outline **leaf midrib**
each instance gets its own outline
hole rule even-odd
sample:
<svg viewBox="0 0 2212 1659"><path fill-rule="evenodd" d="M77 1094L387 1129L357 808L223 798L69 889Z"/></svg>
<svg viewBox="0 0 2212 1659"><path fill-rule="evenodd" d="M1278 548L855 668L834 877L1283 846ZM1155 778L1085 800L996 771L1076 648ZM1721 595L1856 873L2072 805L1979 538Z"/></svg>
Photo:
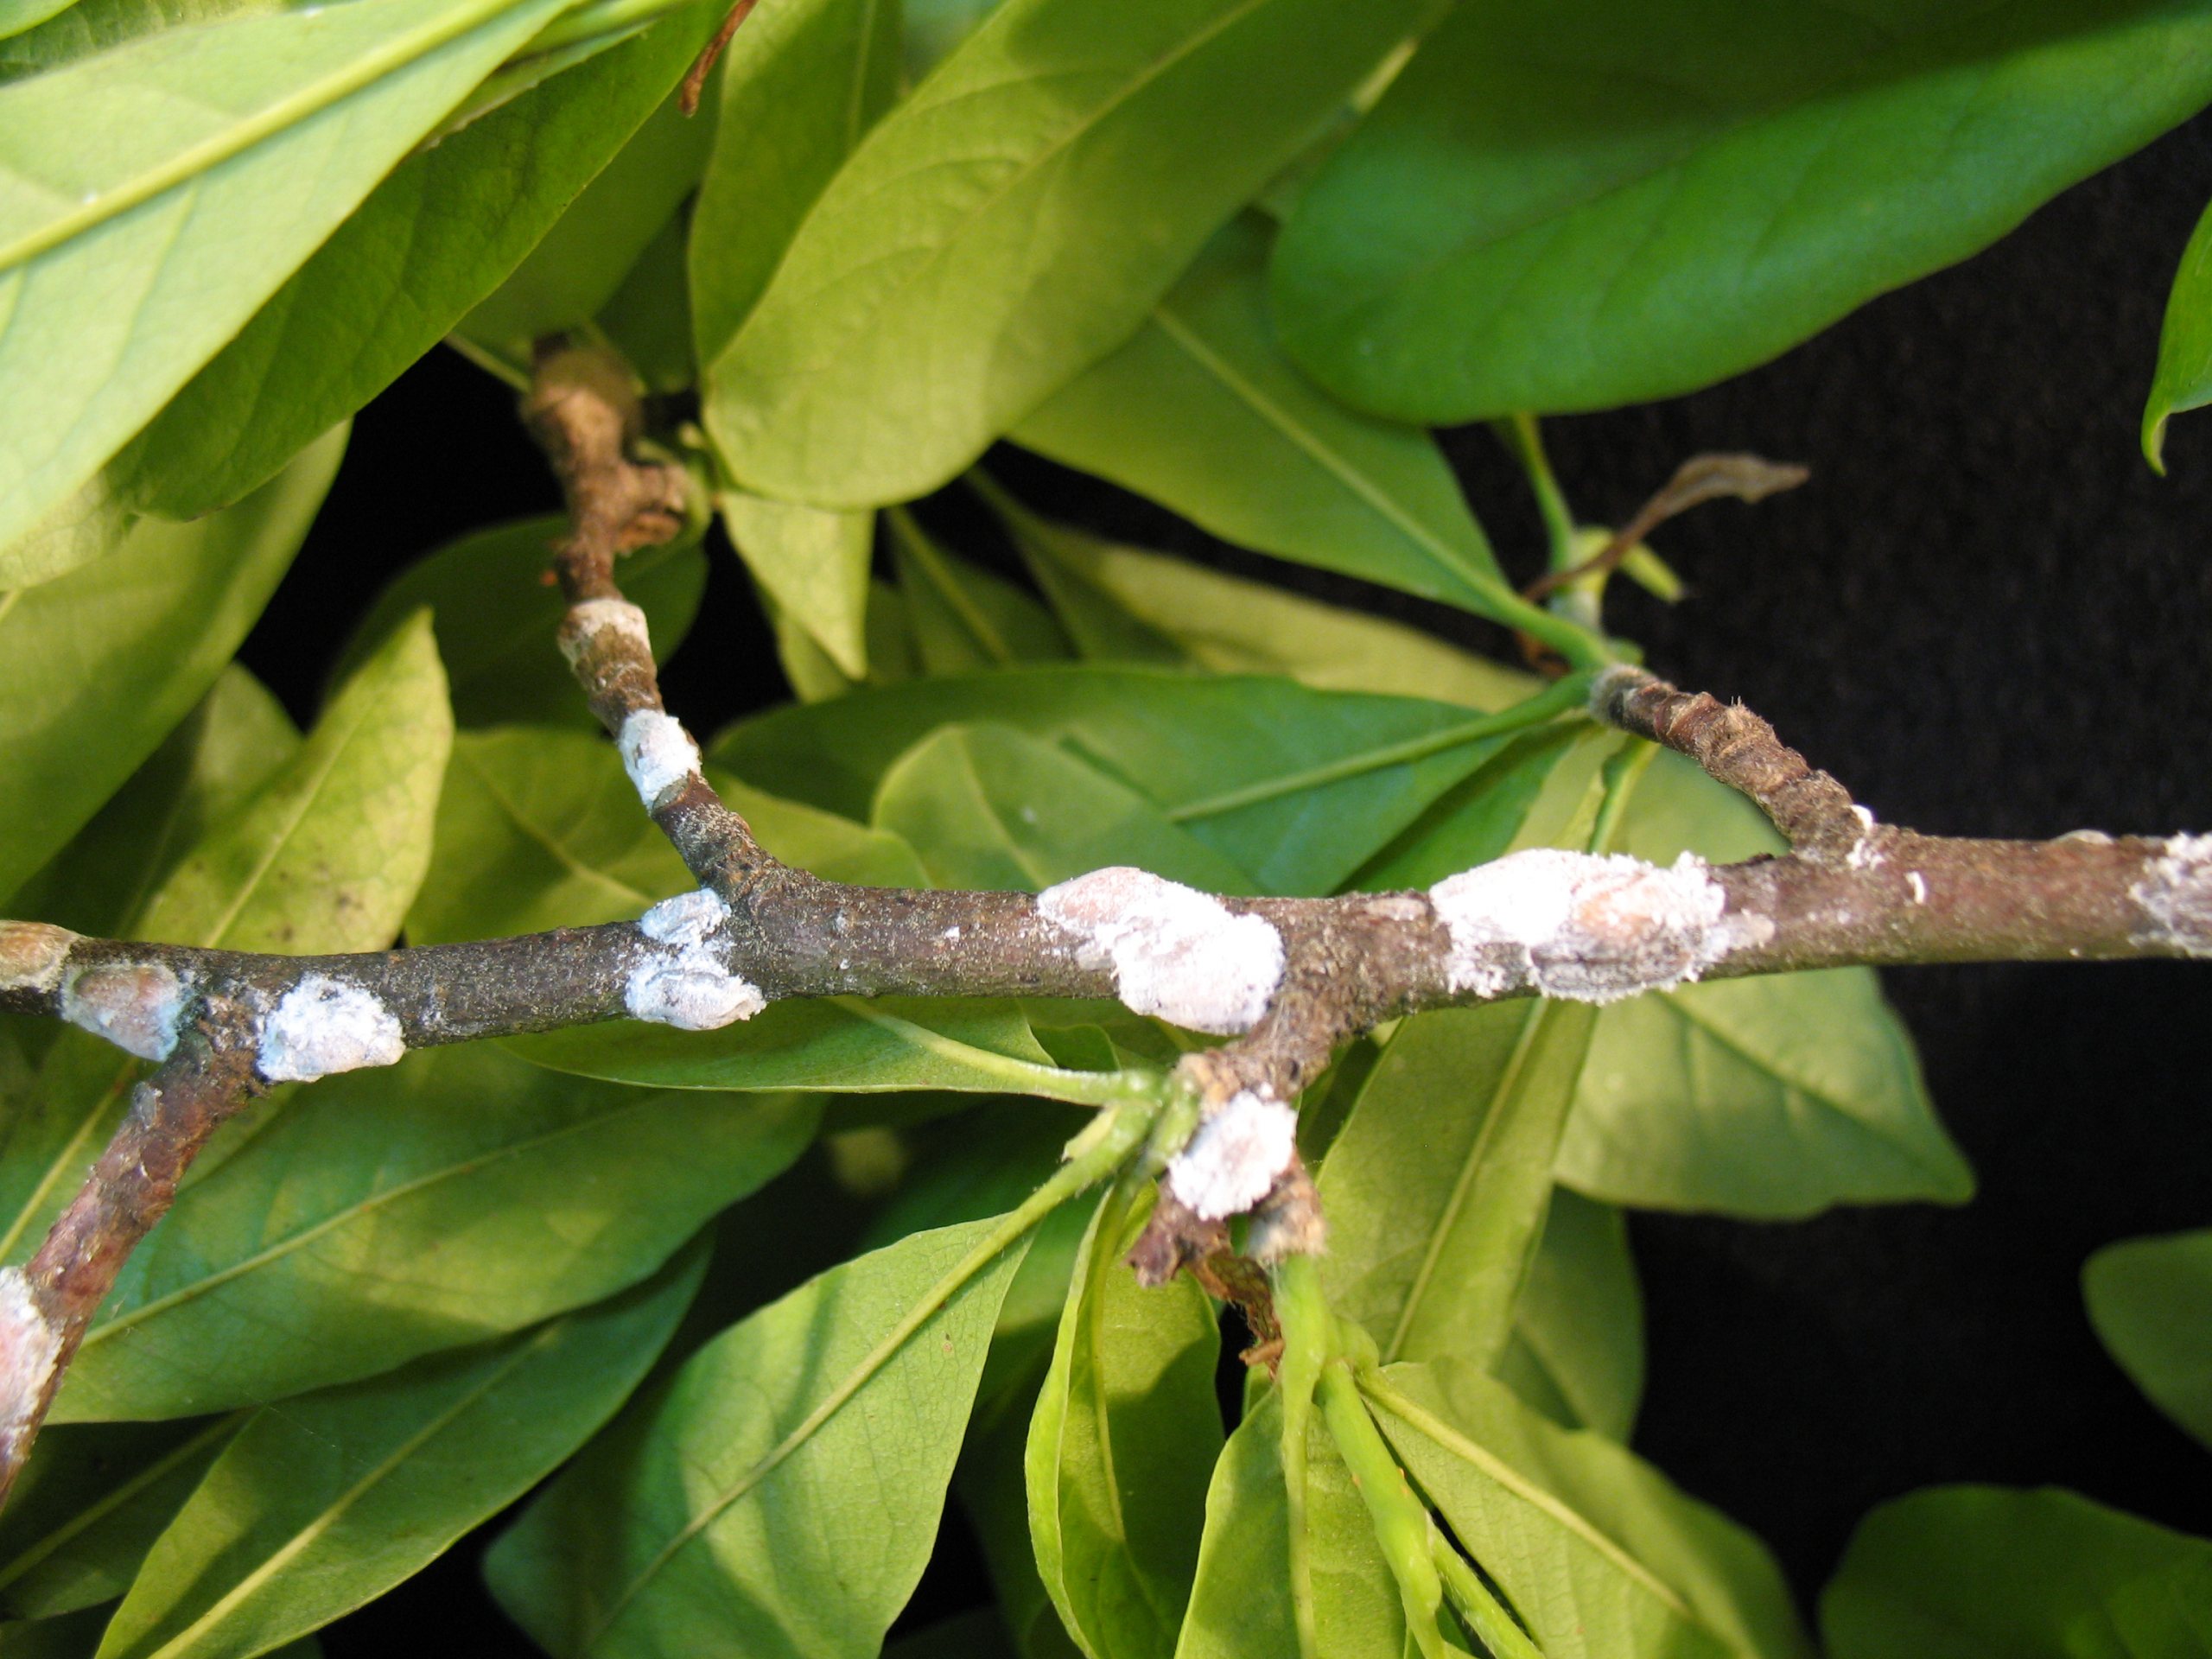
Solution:
<svg viewBox="0 0 2212 1659"><path fill-rule="evenodd" d="M338 1228L372 1215L391 1205L449 1180L461 1179L652 1107L659 1101L658 1092L639 1092L639 1097L572 1123L504 1145L427 1173L369 1196L218 1270L95 1325L84 1338L79 1352L92 1350L99 1342L169 1309L212 1293L221 1286L296 1252Z"/></svg>
<svg viewBox="0 0 2212 1659"><path fill-rule="evenodd" d="M1846 60L1682 141L1620 175L1537 207L1491 230L1452 240L1437 251L1397 269L1363 289L1343 283L1332 305L1307 308L1307 333L1315 326L1331 327L1459 260L1569 218L1676 169L1696 156L1794 107L1812 103L1889 56L1902 56L1948 29L1974 27L2018 0L1997 0L1965 16L1946 19L1941 26L1911 36L1890 35L1864 57ZM1661 81L1669 92L1681 93L1684 88Z"/></svg>
<svg viewBox="0 0 2212 1659"><path fill-rule="evenodd" d="M96 227L200 176L436 52L505 13L531 4L533 0L461 0L449 10L347 61L337 69L141 172L128 181L0 247L0 272L10 271Z"/></svg>
<svg viewBox="0 0 2212 1659"><path fill-rule="evenodd" d="M1120 108L1177 65L1274 0L1240 0L1213 22L1193 33L1133 74L1114 93L1030 156L1004 182L945 229L918 262L899 276L862 317L843 333L831 353L789 374L786 378L798 378L846 359L845 341L868 329L894 298L912 290L966 236L1027 182L1118 111ZM757 304L716 361L729 361L767 307Z"/></svg>

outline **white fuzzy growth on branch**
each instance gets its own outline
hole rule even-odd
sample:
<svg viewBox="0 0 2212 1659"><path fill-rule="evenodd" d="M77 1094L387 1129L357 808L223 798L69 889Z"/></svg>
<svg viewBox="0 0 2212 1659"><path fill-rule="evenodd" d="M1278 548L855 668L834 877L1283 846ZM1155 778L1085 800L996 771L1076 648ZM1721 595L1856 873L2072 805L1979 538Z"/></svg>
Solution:
<svg viewBox="0 0 2212 1659"><path fill-rule="evenodd" d="M760 1013L767 1003L759 988L728 969L708 946L730 914L720 895L702 888L672 897L651 907L639 919L639 927L647 938L659 947L632 968L625 984L625 1007L632 1017L686 1030L716 1029Z"/></svg>
<svg viewBox="0 0 2212 1659"><path fill-rule="evenodd" d="M1452 991L1491 998L1524 988L1557 998L1605 1003L1693 981L1735 947L1771 935L1771 924L1762 918L1728 918L1725 892L1702 860L1686 853L1671 868L1631 858L1539 849L1524 851L1446 879L1429 890L1430 899L1452 937L1447 979Z"/></svg>
<svg viewBox="0 0 2212 1659"><path fill-rule="evenodd" d="M60 1013L65 1020L140 1058L153 1060L166 1058L175 1047L186 1000L185 988L174 970L160 963L115 963L88 969L72 976L61 992Z"/></svg>
<svg viewBox="0 0 2212 1659"><path fill-rule="evenodd" d="M11 1467L20 1461L27 1438L35 1432L38 1404L54 1370L61 1346L61 1335L38 1307L21 1268L0 1268L0 1460Z"/></svg>
<svg viewBox="0 0 2212 1659"><path fill-rule="evenodd" d="M67 958L80 936L65 929L41 923L10 921L0 925L0 990L50 992L58 985Z"/></svg>
<svg viewBox="0 0 2212 1659"><path fill-rule="evenodd" d="M645 614L639 607L622 599L598 598L581 601L569 609L559 633L559 645L565 660L573 668L602 631L611 630L630 641L646 658L651 658L652 646Z"/></svg>
<svg viewBox="0 0 2212 1659"><path fill-rule="evenodd" d="M319 974L308 974L284 995L264 1024L257 1052L257 1068L270 1082L307 1081L327 1075L397 1063L405 1052L404 1033L398 1020L375 994Z"/></svg>
<svg viewBox="0 0 2212 1659"><path fill-rule="evenodd" d="M1168 1165L1165 1176L1172 1195L1202 1219L1215 1220L1246 1212L1260 1203L1289 1167L1295 1154L1296 1113L1270 1095L1249 1090L1239 1091L1203 1121L1182 1151Z"/></svg>
<svg viewBox="0 0 2212 1659"><path fill-rule="evenodd" d="M2143 877L2130 888L2130 896L2148 917L2150 925L2133 934L2136 943L2173 946L2193 957L2212 956L2212 836L2177 836L2165 839L2160 856L2150 862Z"/></svg>
<svg viewBox="0 0 2212 1659"><path fill-rule="evenodd" d="M1211 896L1134 868L1115 867L1090 873L1046 890L1037 899L1041 916L1076 937L1078 961L1089 968L1112 966L1121 1001L1136 1013L1155 1015L1188 1029L1225 1034L1247 1031L1261 1019L1281 982L1286 963L1281 934L1262 917L1236 914Z"/></svg>
<svg viewBox="0 0 2212 1659"><path fill-rule="evenodd" d="M663 794L700 770L701 753L679 721L658 709L638 709L626 718L617 741L625 768L648 810L654 806Z"/></svg>

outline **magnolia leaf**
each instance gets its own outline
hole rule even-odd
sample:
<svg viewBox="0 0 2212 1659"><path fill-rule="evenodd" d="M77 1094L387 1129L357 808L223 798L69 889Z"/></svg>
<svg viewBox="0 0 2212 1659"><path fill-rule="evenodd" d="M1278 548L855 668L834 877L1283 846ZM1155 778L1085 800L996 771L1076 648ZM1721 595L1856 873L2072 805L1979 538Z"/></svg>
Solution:
<svg viewBox="0 0 2212 1659"><path fill-rule="evenodd" d="M1332 1306L1366 1326L1387 1361L1456 1356L1488 1368L1503 1354L1511 1332L1514 1308L1544 1226L1555 1154L1597 1014L1588 1004L1521 998L1471 1008L1439 1010L1403 1022L1386 1045L1325 1162L1319 1187L1331 1225L1331 1249L1321 1265Z"/></svg>
<svg viewBox="0 0 2212 1659"><path fill-rule="evenodd" d="M2115 8L2099 0L2025 0L1893 7L1881 14L1717 0L1655 9L1628 0L1575 0L1548 8L1463 6L1435 32L1362 126L1306 188L1278 245L1271 278L1275 317L1288 353L1325 385L1364 409L1427 423L1643 402L1692 390L1765 361L1878 295L1968 256L2009 231L2044 201L2196 112L2212 95L2212 17L2180 0Z"/></svg>
<svg viewBox="0 0 2212 1659"><path fill-rule="evenodd" d="M224 669L207 695L77 836L9 902L16 916L48 920L95 937L123 935L159 884L215 824L234 812L297 752L302 737L274 696L236 661Z"/></svg>
<svg viewBox="0 0 2212 1659"><path fill-rule="evenodd" d="M1524 1406L1505 1386L1459 1360L1394 1366L1361 1379L1381 1427L1404 1466L1476 1564L1494 1579L1548 1659L1641 1659L1641 1656L1738 1655L1809 1659L1810 1651L1778 1571L1757 1541L1713 1510L1684 1496L1623 1447L1598 1434L1565 1431Z"/></svg>
<svg viewBox="0 0 2212 1659"><path fill-rule="evenodd" d="M460 1536L520 1495L594 1433L642 1378L696 1291L706 1253L695 1249L627 1294L495 1344L423 1361L387 1376L260 1409L231 1440L151 1552L102 1640L99 1659L248 1656L278 1645L365 1603L426 1566Z"/></svg>
<svg viewBox="0 0 2212 1659"><path fill-rule="evenodd" d="M1270 1389L1230 1435L1214 1468L1205 1503L1205 1523L1189 1608L1175 1650L1176 1659L1404 1659L1410 1649L1401 1599L1363 1500L1318 1418L1307 1432L1303 1502L1294 1510L1285 1483L1280 1393ZM1309 1599L1315 1643L1312 1652L1301 1651L1295 1599L1302 1595ZM1294 1512L1303 1521L1297 1545L1305 1563L1302 1587L1294 1569Z"/></svg>
<svg viewBox="0 0 2212 1659"><path fill-rule="evenodd" d="M567 606L559 591L544 582L554 543L565 533L566 520L547 516L477 531L424 556L397 575L377 597L339 655L332 677L342 677L406 617L424 606L431 609L458 724L484 727L510 721L581 725L596 732L597 722L554 644ZM655 660L665 661L687 635L706 582L706 558L697 537L688 536L626 556L622 567L623 594L645 611Z"/></svg>
<svg viewBox="0 0 2212 1659"><path fill-rule="evenodd" d="M2083 1268L2083 1287L2089 1317L2107 1351L2159 1409L2199 1442L2212 1447L2212 1231L2202 1230L2120 1241L2095 1252Z"/></svg>
<svg viewBox="0 0 2212 1659"><path fill-rule="evenodd" d="M891 549L921 671L932 676L957 675L1020 663L1058 660L1071 654L1058 628L1039 602L1007 581L958 556L930 536L906 513L896 511L890 516Z"/></svg>
<svg viewBox="0 0 2212 1659"><path fill-rule="evenodd" d="M707 371L706 425L739 483L759 493L849 510L912 498L952 478L1017 416L1132 333L1206 238L1288 158L1383 56L1434 10L1428 0L1376 0L1352 8L1322 0L1133 0L1104 15L1089 0L1008 0L864 138L814 203L755 306Z"/></svg>
<svg viewBox="0 0 2212 1659"><path fill-rule="evenodd" d="M718 142L709 159L691 220L690 281L697 357L712 363L758 301L804 218L867 131L890 105L897 92L902 15L899 0L779 0L749 18L721 67Z"/></svg>
<svg viewBox="0 0 2212 1659"><path fill-rule="evenodd" d="M1157 500L1233 543L1494 615L1508 586L1451 470L1428 433L1363 414L1338 402L1300 374L1275 347L1262 280L1270 233L1264 219L1248 213L1224 229L1128 342L1062 388L1013 429L1015 441Z"/></svg>
<svg viewBox="0 0 2212 1659"><path fill-rule="evenodd" d="M10 781L4 813L0 813L0 893L12 890L73 836L207 690L258 614L304 536L335 471L346 439L343 429L332 432L282 476L222 514L189 525L142 520L115 554L51 582L0 594L0 771Z"/></svg>
<svg viewBox="0 0 2212 1659"><path fill-rule="evenodd" d="M1535 677L1452 647L1417 628L1326 603L1042 518L996 492L992 498L1063 625L1084 658L1196 665L1221 673L1282 675L1318 689L1426 697L1495 713L1541 689Z"/></svg>
<svg viewBox="0 0 2212 1659"><path fill-rule="evenodd" d="M2155 471L2164 473L2163 448L2169 416L2212 403L2212 207L2207 207L2187 243L2172 283L2162 328L2154 376L2142 420L2141 442L2145 455Z"/></svg>
<svg viewBox="0 0 2212 1659"><path fill-rule="evenodd" d="M1566 1427L1588 1427L1624 1443L1630 1438L1641 1398L1645 1367L1642 1297L1621 1211L1588 1200L1564 1187L1553 1190L1541 1237L1516 1306L1514 1330L1496 1371L1526 1402Z"/></svg>
<svg viewBox="0 0 2212 1659"><path fill-rule="evenodd" d="M778 501L733 489L716 497L723 523L738 553L782 615L798 625L818 644L842 673L857 681L868 672L867 610L874 525L873 512L838 512Z"/></svg>
<svg viewBox="0 0 2212 1659"><path fill-rule="evenodd" d="M52 1413L54 1421L174 1416L268 1400L382 1372L424 1353L481 1341L617 1293L654 1272L711 1217L787 1167L812 1140L821 1105L807 1096L654 1093L549 1075L487 1044L412 1053L397 1066L333 1077L301 1093L271 1124L183 1192L164 1224L132 1255L86 1337Z"/></svg>
<svg viewBox="0 0 2212 1659"><path fill-rule="evenodd" d="M562 8L563 0L359 0L153 33L105 53L0 87L0 129L16 137L0 166L0 287L7 295L7 321L0 335L0 393L11 406L40 408L41 420L11 423L0 446L0 546L14 542L82 485L224 345L466 91Z"/></svg>
<svg viewBox="0 0 2212 1659"><path fill-rule="evenodd" d="M2212 1642L2212 1541L2172 1531L2062 1490L2015 1491L1985 1485L1932 1488L1878 1507L1861 1522L1820 1601L1823 1645L1834 1659L1904 1659L1940 1651L1948 1659L2075 1659L2091 1654L2124 1659L2164 1659L2204 1652Z"/></svg>
<svg viewBox="0 0 2212 1659"><path fill-rule="evenodd" d="M1278 678L1198 677L1151 669L1050 665L870 690L744 721L714 742L712 758L754 783L850 816L866 812L883 772L916 741L943 724L966 720L1001 721L1081 753L1150 797L1170 819L1249 874L1262 891L1309 894L1331 891L1446 790L1504 749L1509 739L1471 735L1467 711L1431 702L1316 692Z"/></svg>
<svg viewBox="0 0 2212 1659"><path fill-rule="evenodd" d="M213 829L164 880L124 931L132 936L197 946L315 954L377 950L391 944L428 861L440 779L451 733L444 683L426 618L401 627L343 686L299 750L243 806ZM69 1196L119 1109L136 1067L97 1038L65 1031L46 1055L30 1109L10 1116L0 1132L0 1260L22 1261ZM212 1147L197 1169L211 1169Z"/></svg>
<svg viewBox="0 0 2212 1659"><path fill-rule="evenodd" d="M666 1390L644 1402L556 1482L488 1554L486 1572L499 1604L557 1659L721 1649L863 1659L874 1654L925 1564L995 1317L1023 1252L1020 1243L976 1262L999 1224L988 1221L918 1234L833 1268L733 1328L691 1357Z"/></svg>
<svg viewBox="0 0 2212 1659"><path fill-rule="evenodd" d="M1141 1223L1117 1185L1100 1204L1084 1243L1048 1370L1031 1420L1025 1458L1031 1534L1039 1571L1053 1603L1086 1653L1116 1659L1168 1659L1174 1650L1198 1559L1207 1473L1220 1453L1223 1440L1213 1380L1221 1338L1211 1302L1185 1274L1154 1290L1141 1287L1122 1261Z"/></svg>
<svg viewBox="0 0 2212 1659"><path fill-rule="evenodd" d="M1150 800L1071 754L1009 726L954 724L938 728L893 765L877 793L875 822L918 850L931 884L947 888L1037 890L1101 868L1128 864L1210 893L1250 892L1250 879L1211 849L1166 819Z"/></svg>
<svg viewBox="0 0 2212 1659"><path fill-rule="evenodd" d="M0 1618L49 1618L113 1600L128 1590L145 1556L243 1420L236 1414L214 1420L144 1425L49 1426L41 1431L0 1521Z"/></svg>

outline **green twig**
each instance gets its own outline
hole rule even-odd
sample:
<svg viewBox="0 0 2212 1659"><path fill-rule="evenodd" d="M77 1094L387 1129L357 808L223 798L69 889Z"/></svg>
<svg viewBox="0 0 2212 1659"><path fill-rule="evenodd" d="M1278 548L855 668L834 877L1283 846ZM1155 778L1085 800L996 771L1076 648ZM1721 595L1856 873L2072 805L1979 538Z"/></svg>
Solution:
<svg viewBox="0 0 2212 1659"><path fill-rule="evenodd" d="M1363 1403L1349 1362L1339 1357L1324 1367L1318 1384L1325 1421L1366 1506L1378 1544L1398 1586L1408 1629L1424 1659L1440 1659L1466 1650L1447 1637L1441 1618L1445 1591L1433 1552L1438 1532L1425 1504L1414 1494Z"/></svg>
<svg viewBox="0 0 2212 1659"><path fill-rule="evenodd" d="M1432 1559L1452 1606L1471 1631L1495 1659L1542 1659L1541 1650L1497 1597L1489 1586L1440 1530L1432 1530L1430 1541Z"/></svg>

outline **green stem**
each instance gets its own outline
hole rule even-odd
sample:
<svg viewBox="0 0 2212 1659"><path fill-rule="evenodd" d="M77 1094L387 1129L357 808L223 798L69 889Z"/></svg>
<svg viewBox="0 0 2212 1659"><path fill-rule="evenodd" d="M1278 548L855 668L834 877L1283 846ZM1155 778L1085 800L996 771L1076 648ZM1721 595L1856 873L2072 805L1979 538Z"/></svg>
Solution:
<svg viewBox="0 0 2212 1659"><path fill-rule="evenodd" d="M1605 760L1601 775L1604 792L1586 849L1594 854L1614 850L1622 822L1639 780L1659 751L1656 745L1633 737Z"/></svg>
<svg viewBox="0 0 2212 1659"><path fill-rule="evenodd" d="M1524 470L1535 496L1549 544L1549 568L1554 574L1572 569L1578 561L1575 522L1544 450L1538 421L1535 416L1522 412L1493 423L1495 431Z"/></svg>
<svg viewBox="0 0 2212 1659"><path fill-rule="evenodd" d="M1274 779L1173 808L1166 814L1172 822L1183 823L1242 808L1390 766L1418 760L1460 746L1518 731L1586 707L1592 677L1587 672L1577 672L1556 682L1542 691L1510 708L1287 776Z"/></svg>
<svg viewBox="0 0 2212 1659"><path fill-rule="evenodd" d="M1276 1379L1282 1400L1282 1435L1280 1455L1286 1490L1292 1602L1301 1659L1319 1659L1306 1535L1307 1442L1316 1387L1333 1346L1334 1321L1321 1291L1316 1261L1309 1255L1293 1255L1274 1269L1274 1294L1284 1344Z"/></svg>
<svg viewBox="0 0 2212 1659"><path fill-rule="evenodd" d="M1431 1555L1451 1603L1466 1625L1495 1659L1542 1659L1541 1650L1494 1594L1488 1585L1440 1530L1431 1535Z"/></svg>
<svg viewBox="0 0 2212 1659"><path fill-rule="evenodd" d="M1325 1366L1318 1384L1325 1421L1367 1508L1378 1545L1397 1583L1409 1631L1425 1659L1441 1659L1465 1649L1447 1639L1441 1619L1444 1589L1432 1548L1439 1535L1427 1507L1411 1491L1403 1473L1366 1410L1348 1362L1338 1357Z"/></svg>

